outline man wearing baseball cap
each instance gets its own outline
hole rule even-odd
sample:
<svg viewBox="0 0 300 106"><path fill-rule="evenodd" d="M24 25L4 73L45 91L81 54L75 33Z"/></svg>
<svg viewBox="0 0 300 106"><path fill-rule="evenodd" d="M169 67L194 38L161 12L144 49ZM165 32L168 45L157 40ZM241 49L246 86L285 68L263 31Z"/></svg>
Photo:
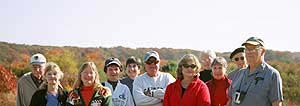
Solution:
<svg viewBox="0 0 300 106"><path fill-rule="evenodd" d="M248 65L246 68L240 70L240 74L236 77L236 81L234 81L230 87L228 95L231 99L228 103L232 106L281 106L282 104L283 99L282 86L282 81L279 71L274 68L268 64L264 61L264 56L266 52L265 45L263 41L259 38L255 37L251 37L245 41L241 46L245 46L245 54Z"/></svg>
<svg viewBox="0 0 300 106"><path fill-rule="evenodd" d="M106 59L104 68L104 72L105 72L107 77L107 81L105 81L102 85L107 87L111 90L112 94L112 100L113 106L134 106L134 102L130 91L128 87L124 84L121 83L119 78L122 71L123 70L122 65L118 58L111 57L107 59Z"/></svg>
<svg viewBox="0 0 300 106"><path fill-rule="evenodd" d="M45 64L46 66L46 60L45 56L39 53L35 54L30 58L30 63L32 70L32 71L25 74L18 80L17 87L17 97L16 102L17 106L29 106L31 99L31 98L33 94L39 87L42 82L42 78L44 74Z"/></svg>
<svg viewBox="0 0 300 106"><path fill-rule="evenodd" d="M145 69L146 72L135 79L133 83L133 94L135 102L137 106L162 106L162 103L167 85L168 85L176 80L175 79L172 75L168 73L164 73L159 71L159 66L160 61L159 54L155 51L150 51L146 53L144 57Z"/></svg>

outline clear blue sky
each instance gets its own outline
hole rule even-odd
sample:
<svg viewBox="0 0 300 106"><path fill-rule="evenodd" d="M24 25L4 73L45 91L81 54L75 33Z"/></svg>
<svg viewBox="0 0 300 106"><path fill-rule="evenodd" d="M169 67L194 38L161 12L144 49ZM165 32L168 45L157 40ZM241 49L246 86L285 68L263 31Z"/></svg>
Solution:
<svg viewBox="0 0 300 106"><path fill-rule="evenodd" d="M300 0L250 0L246 1L242 0L148 0L0 0L0 41L22 44L30 44L62 46L99 47L108 47L121 46L134 48L139 47L156 47L185 48L199 50L206 50L211 49L220 52L231 51L237 47L250 36L258 36L264 40L268 49L284 51L300 51L300 43L299 39L300 31Z"/></svg>

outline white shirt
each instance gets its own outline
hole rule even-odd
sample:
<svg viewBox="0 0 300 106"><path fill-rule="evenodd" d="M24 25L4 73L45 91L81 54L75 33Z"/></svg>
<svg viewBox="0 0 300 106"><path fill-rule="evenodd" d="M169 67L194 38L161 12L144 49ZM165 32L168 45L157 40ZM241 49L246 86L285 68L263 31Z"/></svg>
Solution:
<svg viewBox="0 0 300 106"><path fill-rule="evenodd" d="M114 91L113 88L111 84L106 81L105 80L104 85L107 87L112 91L112 98L113 106L134 106L134 104L132 96L128 87L125 85L119 82L121 81L118 81L117 85Z"/></svg>
<svg viewBox="0 0 300 106"><path fill-rule="evenodd" d="M169 84L174 82L175 80L175 79L172 75L168 73L158 72L158 76L154 77L150 77L147 73L145 73L135 79L133 83L133 96L137 106L162 106L162 102L166 88Z"/></svg>

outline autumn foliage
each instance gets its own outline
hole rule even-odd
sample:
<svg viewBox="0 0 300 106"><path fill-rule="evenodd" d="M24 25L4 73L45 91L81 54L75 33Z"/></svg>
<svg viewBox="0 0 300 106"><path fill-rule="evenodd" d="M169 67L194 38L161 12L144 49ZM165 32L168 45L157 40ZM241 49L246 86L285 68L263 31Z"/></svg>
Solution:
<svg viewBox="0 0 300 106"><path fill-rule="evenodd" d="M10 92L15 93L16 91L16 77L12 72L12 71L5 69L1 64L0 66L0 86L1 90L0 88L0 93L5 93Z"/></svg>

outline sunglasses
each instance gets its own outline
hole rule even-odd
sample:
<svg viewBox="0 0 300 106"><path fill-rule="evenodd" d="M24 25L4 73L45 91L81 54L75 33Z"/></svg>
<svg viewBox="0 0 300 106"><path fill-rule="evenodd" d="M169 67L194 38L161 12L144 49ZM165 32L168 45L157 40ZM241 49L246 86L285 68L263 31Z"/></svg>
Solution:
<svg viewBox="0 0 300 106"><path fill-rule="evenodd" d="M149 65L154 64L158 64L160 62L156 60L154 61L146 61L145 63Z"/></svg>
<svg viewBox="0 0 300 106"><path fill-rule="evenodd" d="M243 60L244 60L244 57L237 57L233 59L236 61Z"/></svg>
<svg viewBox="0 0 300 106"><path fill-rule="evenodd" d="M187 64L183 64L182 66L185 68L187 68L192 67L190 68L195 69L197 66L194 64L189 64L191 65Z"/></svg>

